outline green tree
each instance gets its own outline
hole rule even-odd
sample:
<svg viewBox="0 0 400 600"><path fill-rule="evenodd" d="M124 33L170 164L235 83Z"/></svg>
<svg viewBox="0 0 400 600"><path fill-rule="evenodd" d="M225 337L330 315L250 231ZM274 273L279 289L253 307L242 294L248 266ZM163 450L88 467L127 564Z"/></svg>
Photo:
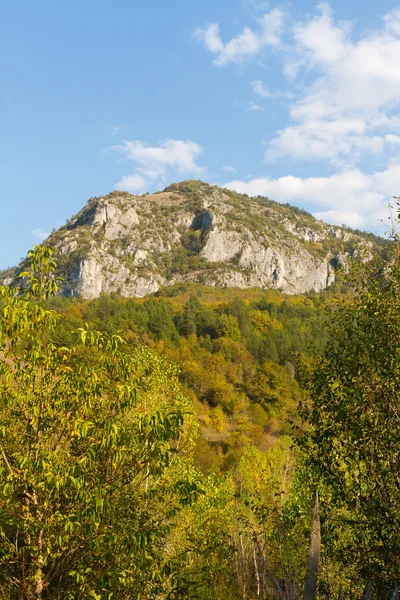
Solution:
<svg viewBox="0 0 400 600"><path fill-rule="evenodd" d="M362 578L372 577L382 583L398 580L400 576L400 373L400 266L399 241L388 263L360 265L351 278L357 294L353 302L342 306L336 313L330 332L330 339L323 357L316 361L308 376L308 386L312 404L303 407L302 415L310 426L301 440L305 477L312 487L320 489L323 520L322 531L328 548L344 566L351 564Z"/></svg>
<svg viewBox="0 0 400 600"><path fill-rule="evenodd" d="M187 336L192 334L196 334L196 319L197 315L201 309L201 305L198 299L193 295L191 295L184 307L183 313L181 319L181 323L180 330L183 335Z"/></svg>
<svg viewBox="0 0 400 600"><path fill-rule="evenodd" d="M236 587L232 578L235 555L235 550L232 544L230 533L234 511L234 485L230 479L220 478L211 475L205 479L203 484L205 493L183 511L177 524L170 549L176 557L178 571L182 573L178 599L191 598L198 600L239 600L242 596L236 594Z"/></svg>
<svg viewBox="0 0 400 600"><path fill-rule="evenodd" d="M296 411L298 403L301 397L301 391L297 382L289 372L283 367L270 360L259 367L249 385L248 394L252 401L261 405L265 410L271 419L270 426L273 429L288 427L289 421L294 415Z"/></svg>
<svg viewBox="0 0 400 600"><path fill-rule="evenodd" d="M299 512L299 504L295 493L292 489L295 461L291 439L282 436L274 446L263 452L253 447L244 447L241 451L239 459L228 475L234 480L237 491L235 516L231 522L231 532L237 555L236 568L233 573L242 592L241 598L268 598L277 595L276 585L281 583L283 592L278 596L284 598L295 597L287 591L300 584L304 575L307 545L304 538L304 524Z"/></svg>
<svg viewBox="0 0 400 600"><path fill-rule="evenodd" d="M145 303L145 308L148 315L148 320L147 325L150 332L160 339L178 339L178 334L173 319L173 314L171 305L163 301L158 302L158 301L152 299Z"/></svg>
<svg viewBox="0 0 400 600"><path fill-rule="evenodd" d="M220 314L217 325L217 333L219 337L226 337L231 339L234 341L240 341L241 337L241 333L238 320L234 315L228 314Z"/></svg>
<svg viewBox="0 0 400 600"><path fill-rule="evenodd" d="M52 341L60 316L44 307L42 300L57 289L51 250L37 247L29 256L32 272L22 273L30 281L27 296L1 286L2 308L0 323L0 596L6 600L20 599L153 598L160 594L173 599L179 576L163 550L175 515L197 495L196 475L189 464L195 426L189 403L180 393L175 370L149 350L125 351L122 339L82 328L75 347L59 347Z"/></svg>

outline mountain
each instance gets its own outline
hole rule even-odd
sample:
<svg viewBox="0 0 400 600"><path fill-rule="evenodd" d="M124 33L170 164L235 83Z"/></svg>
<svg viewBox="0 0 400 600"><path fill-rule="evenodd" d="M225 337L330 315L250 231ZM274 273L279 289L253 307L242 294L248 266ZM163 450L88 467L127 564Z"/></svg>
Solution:
<svg viewBox="0 0 400 600"><path fill-rule="evenodd" d="M73 217L61 228L51 234L45 243L56 247L60 272L65 278L64 295L96 299L102 292L141 297L156 291L161 287L187 281L223 287L255 287L280 289L287 293L300 293L325 289L334 281L337 268L347 264L348 258L362 251L368 256L387 241L372 235L322 223L303 210L287 205L282 205L263 197L253 198L198 181L185 181L170 186L161 192L134 196L125 192L115 191L103 197L91 198L77 215Z"/></svg>

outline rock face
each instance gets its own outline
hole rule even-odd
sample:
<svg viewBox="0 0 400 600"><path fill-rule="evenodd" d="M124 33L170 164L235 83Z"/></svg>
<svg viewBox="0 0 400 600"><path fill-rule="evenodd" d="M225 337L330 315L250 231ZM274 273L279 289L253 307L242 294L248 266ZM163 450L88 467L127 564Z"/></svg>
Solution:
<svg viewBox="0 0 400 600"><path fill-rule="evenodd" d="M171 185L162 192L151 195L133 196L123 192L114 192L104 197L90 199L83 209L63 227L53 233L45 243L56 247L60 272L65 277L64 294L81 296L89 299L98 297L102 293L118 293L124 296L144 296L156 291L161 287L183 281L194 281L215 286L262 287L278 288L288 293L301 293L313 290L322 291L334 281L336 266L345 264L348 257L360 247L369 252L373 246L369 240L348 230L323 224L304 211L262 198L251 198L196 181Z"/></svg>

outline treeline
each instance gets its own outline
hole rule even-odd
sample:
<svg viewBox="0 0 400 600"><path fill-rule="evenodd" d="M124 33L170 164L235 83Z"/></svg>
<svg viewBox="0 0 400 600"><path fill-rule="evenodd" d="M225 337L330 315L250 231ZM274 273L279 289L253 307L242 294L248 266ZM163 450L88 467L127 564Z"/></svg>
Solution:
<svg viewBox="0 0 400 600"><path fill-rule="evenodd" d="M361 265L351 280L319 295L285 297L277 292L218 290L200 287L167 290L148 300L131 300L105 296L93 301L68 300L53 295L57 286L51 248L38 247L29 254L28 285L19 291L0 287L0 596L6 600L35 599L249 600L302 597L306 575L314 497L319 491L322 550L317 542L308 579L320 599L361 597L366 584L376 598L385 597L400 577L399 411L400 265L397 253L389 265Z"/></svg>
<svg viewBox="0 0 400 600"><path fill-rule="evenodd" d="M184 341L194 341L194 333L170 338L144 337L130 317L129 344L119 336L120 323L112 325L111 307L132 309L135 304L104 298L95 303L63 305L68 318L48 306L57 286L51 249L39 247L29 254L30 270L24 274L30 284L20 292L1 287L0 354L0 596L6 599L170 599L196 598L209 599L260 598L273 592L277 580L301 581L305 574L306 536L309 527L306 509L297 520L300 504L292 494L295 458L290 439L284 436L263 451L253 444L244 408L232 446L240 449L230 467L225 461L225 475L205 474L195 466L198 461L198 421L191 398L182 393L175 367L151 348L137 345L138 334L150 345L164 344L182 352ZM137 315L148 315L147 323L157 322L157 311L168 311L166 302L150 301L137 310ZM236 336L241 329L229 311L215 311L216 327L235 324ZM82 327L80 309L91 311L92 321ZM175 332L183 314L171 312ZM235 341L216 328L215 339ZM188 307L202 307L189 298ZM241 392L231 385L239 401ZM117 327L111 334L104 330L109 327Z"/></svg>
<svg viewBox="0 0 400 600"><path fill-rule="evenodd" d="M292 433L292 420L296 418L296 408L302 396L302 383L298 363L307 361L322 353L327 341L325 323L336 305L350 293L345 285L338 283L336 287L320 295L313 294L292 297L276 292L219 290L216 295L213 289L193 285L163 290L159 296L144 300L130 299L105 295L94 301L79 301L57 297L52 299L50 305L66 317L57 326L56 339L60 345L73 343L74 336L72 332L86 323L94 330L121 335L132 348L144 343L179 366L182 389L192 400L201 425L201 436L197 442L196 462L204 473L225 471L240 458L241 448L250 445L264 450L276 440L277 435Z"/></svg>

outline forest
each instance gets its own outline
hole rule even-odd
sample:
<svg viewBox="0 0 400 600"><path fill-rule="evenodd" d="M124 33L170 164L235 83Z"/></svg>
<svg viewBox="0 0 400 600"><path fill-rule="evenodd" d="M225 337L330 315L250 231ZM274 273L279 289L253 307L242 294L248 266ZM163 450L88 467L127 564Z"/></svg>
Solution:
<svg viewBox="0 0 400 600"><path fill-rule="evenodd" d="M139 300L110 295L91 301L60 297L53 250L43 245L32 248L19 287L0 287L0 597L6 600L23 599L171 600L187 598L213 600L379 598L396 597L396 583L400 578L400 426L399 419L400 259L398 241L386 259L354 264L349 274L341 274L327 291L291 297L278 291L226 289L181 283Z"/></svg>

